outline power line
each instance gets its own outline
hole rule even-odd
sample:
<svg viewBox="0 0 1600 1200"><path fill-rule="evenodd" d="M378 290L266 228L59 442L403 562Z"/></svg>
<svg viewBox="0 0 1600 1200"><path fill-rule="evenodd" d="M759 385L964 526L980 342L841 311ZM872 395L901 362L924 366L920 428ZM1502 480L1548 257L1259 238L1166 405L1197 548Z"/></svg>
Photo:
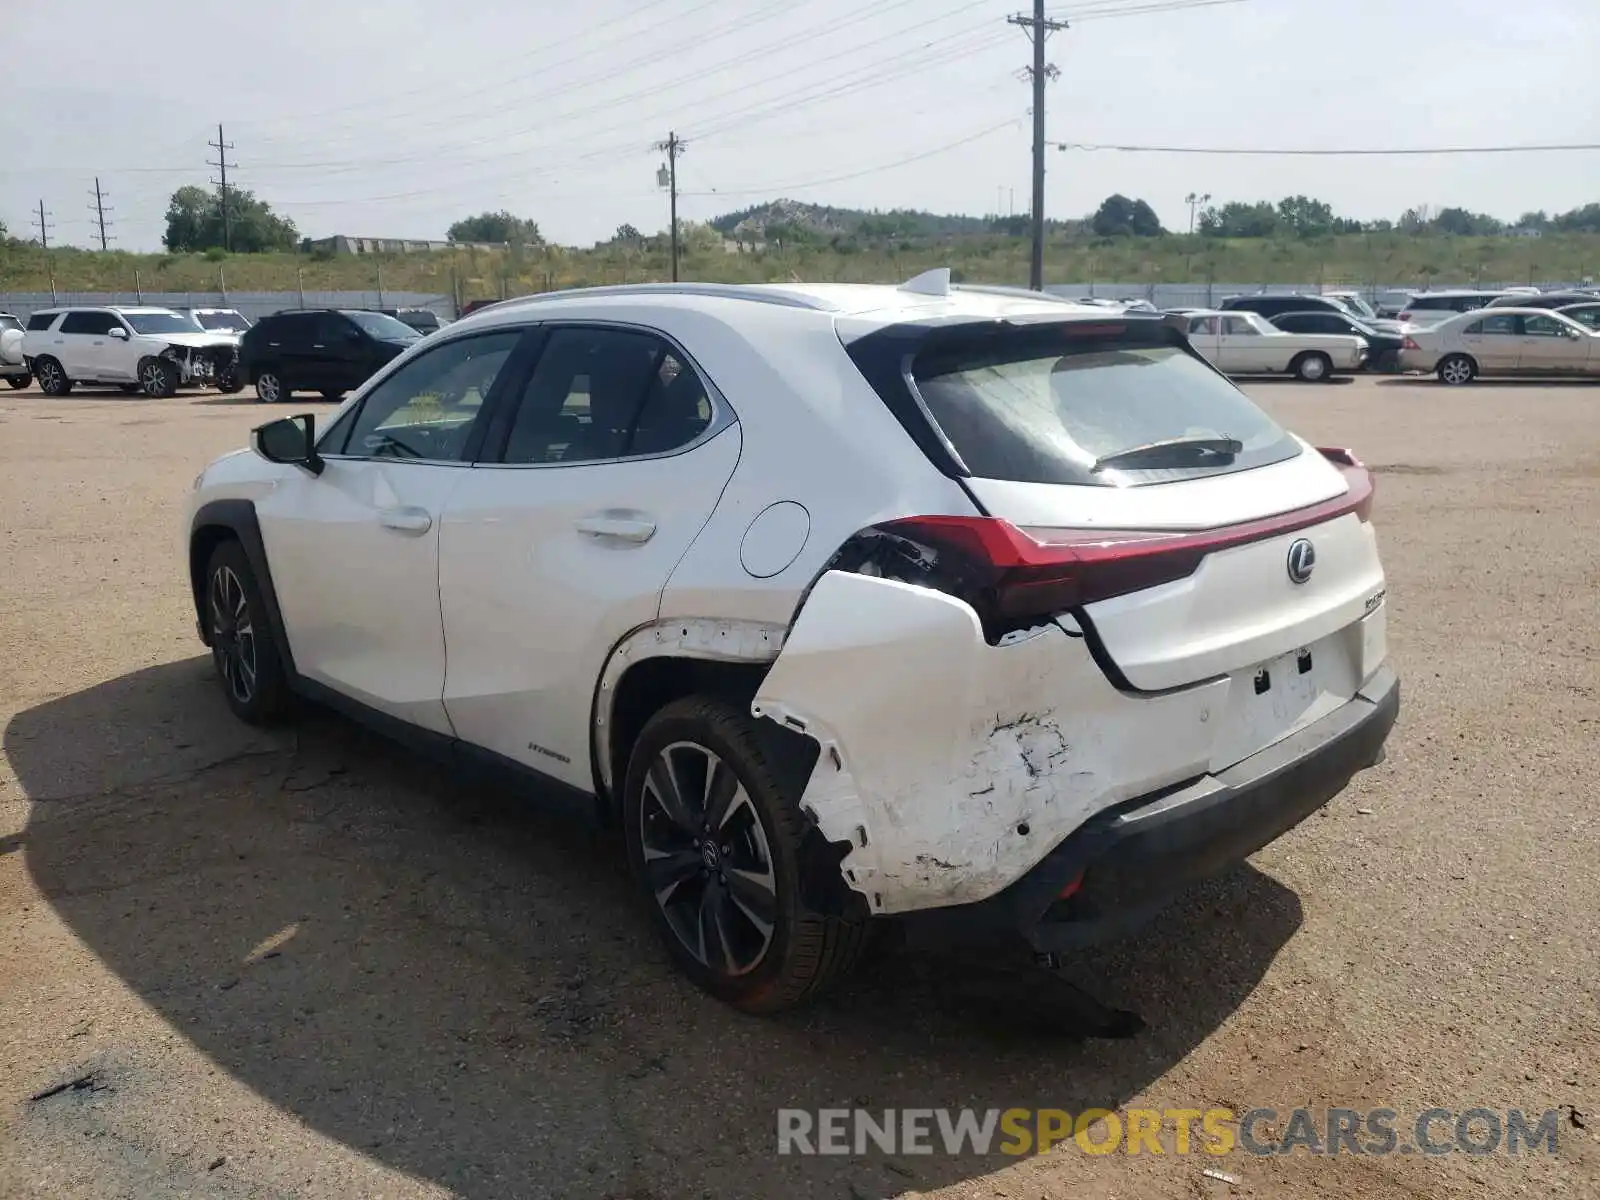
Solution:
<svg viewBox="0 0 1600 1200"><path fill-rule="evenodd" d="M1600 150L1600 143L1435 147L1377 148L1232 148L1079 143L1057 142L1052 144L1059 150L1104 151L1233 156L1302 156L1325 157L1354 156L1409 156L1590 151Z"/></svg>
<svg viewBox="0 0 1600 1200"><path fill-rule="evenodd" d="M55 226L47 221L50 215L45 208L43 199L39 200L37 211L37 216L29 222L38 230L41 249L49 249L48 232Z"/></svg>
<svg viewBox="0 0 1600 1200"><path fill-rule="evenodd" d="M233 149L233 144L225 142L222 123L217 125L217 142L207 142L209 147L216 150L219 158L216 162L207 161L207 165L218 167L220 174L220 181L212 180L219 188L219 199L224 239L224 250L231 253L231 226L227 171L227 151Z"/></svg>
<svg viewBox="0 0 1600 1200"><path fill-rule="evenodd" d="M1043 289L1044 204L1045 187L1045 88L1048 81L1057 77L1059 72L1045 61L1045 43L1050 33L1068 28L1066 20L1046 18L1044 0L1034 0L1033 15L1029 17L1019 14L1007 18L1008 23L1027 29L1033 48L1033 62L1027 73L1032 85L1032 120L1033 130L1030 287L1035 290Z"/></svg>
<svg viewBox="0 0 1600 1200"><path fill-rule="evenodd" d="M93 193L94 203L89 210L95 214L99 237L101 252L108 250L108 241L105 196L101 188L100 179L96 175Z"/></svg>

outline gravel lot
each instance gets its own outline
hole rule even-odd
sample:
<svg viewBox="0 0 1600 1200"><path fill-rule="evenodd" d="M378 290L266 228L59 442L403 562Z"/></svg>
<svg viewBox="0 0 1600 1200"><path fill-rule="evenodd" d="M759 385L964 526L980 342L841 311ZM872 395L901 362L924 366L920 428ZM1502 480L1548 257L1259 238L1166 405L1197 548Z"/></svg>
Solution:
<svg viewBox="0 0 1600 1200"><path fill-rule="evenodd" d="M1149 1022L1132 1041L1083 1040L1035 969L1005 961L978 968L890 954L824 1006L775 1020L745 1019L701 997L671 972L628 892L611 843L444 776L330 715L264 735L227 715L195 636L179 555L178 500L203 462L242 441L264 410L242 398L188 395L154 402L89 391L58 400L0 391L0 1121L0 1194L8 1196L586 1196L1311 1197L1600 1196L1600 809L1600 387L1483 385L1450 393L1429 382L1367 379L1319 387L1248 385L1266 406L1314 442L1351 446L1379 470L1377 515L1390 582L1390 643L1406 696L1389 757L1325 810L1133 941L1074 961L1070 975ZM1070 1146L1039 1159L779 1158L773 1152L776 1107L1213 1107L1563 1108L1556 1157L1088 1157Z"/></svg>

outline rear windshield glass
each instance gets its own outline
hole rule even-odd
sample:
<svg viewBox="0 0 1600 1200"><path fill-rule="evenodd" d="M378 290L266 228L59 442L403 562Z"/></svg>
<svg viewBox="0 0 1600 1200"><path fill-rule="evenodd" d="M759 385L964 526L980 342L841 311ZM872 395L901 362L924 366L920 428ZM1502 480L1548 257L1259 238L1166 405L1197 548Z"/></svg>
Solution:
<svg viewBox="0 0 1600 1200"><path fill-rule="evenodd" d="M912 373L928 413L974 477L1025 482L1110 486L1126 486L1225 473L1281 461L1298 453L1299 445L1227 380L1177 344L1074 338L1061 326L1016 333L996 331L988 344L925 352L915 360ZM1192 454L1180 449L1159 459L1128 457L1127 451L1177 439L1194 443ZM1238 442L1238 451L1220 452L1205 443ZM1113 466L1102 461L1115 456L1122 460Z"/></svg>

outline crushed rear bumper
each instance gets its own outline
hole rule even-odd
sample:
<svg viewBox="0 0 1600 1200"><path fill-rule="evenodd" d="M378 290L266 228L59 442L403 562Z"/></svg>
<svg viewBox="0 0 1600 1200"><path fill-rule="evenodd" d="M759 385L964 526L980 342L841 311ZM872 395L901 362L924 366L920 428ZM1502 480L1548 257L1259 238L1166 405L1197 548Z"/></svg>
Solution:
<svg viewBox="0 0 1600 1200"><path fill-rule="evenodd" d="M1064 839L1024 876L997 895L977 903L910 914L905 919L913 936L953 940L1008 931L1019 932L1037 951L1056 951L1101 941L1143 924L1195 882L1220 873L1276 839L1336 796L1357 772L1377 763L1399 712L1400 686L1394 671L1386 666L1373 675L1350 702L1298 732L1221 771L1126 802L1093 818ZM1074 883L1079 884L1065 900L1059 897Z"/></svg>

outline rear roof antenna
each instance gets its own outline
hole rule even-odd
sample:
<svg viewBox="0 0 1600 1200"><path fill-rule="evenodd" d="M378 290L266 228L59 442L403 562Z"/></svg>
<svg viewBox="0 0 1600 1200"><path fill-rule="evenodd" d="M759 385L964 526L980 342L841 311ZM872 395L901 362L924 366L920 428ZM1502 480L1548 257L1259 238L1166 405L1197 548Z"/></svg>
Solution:
<svg viewBox="0 0 1600 1200"><path fill-rule="evenodd" d="M951 272L948 266L923 272L901 285L898 290L912 294L947 297L951 294Z"/></svg>

